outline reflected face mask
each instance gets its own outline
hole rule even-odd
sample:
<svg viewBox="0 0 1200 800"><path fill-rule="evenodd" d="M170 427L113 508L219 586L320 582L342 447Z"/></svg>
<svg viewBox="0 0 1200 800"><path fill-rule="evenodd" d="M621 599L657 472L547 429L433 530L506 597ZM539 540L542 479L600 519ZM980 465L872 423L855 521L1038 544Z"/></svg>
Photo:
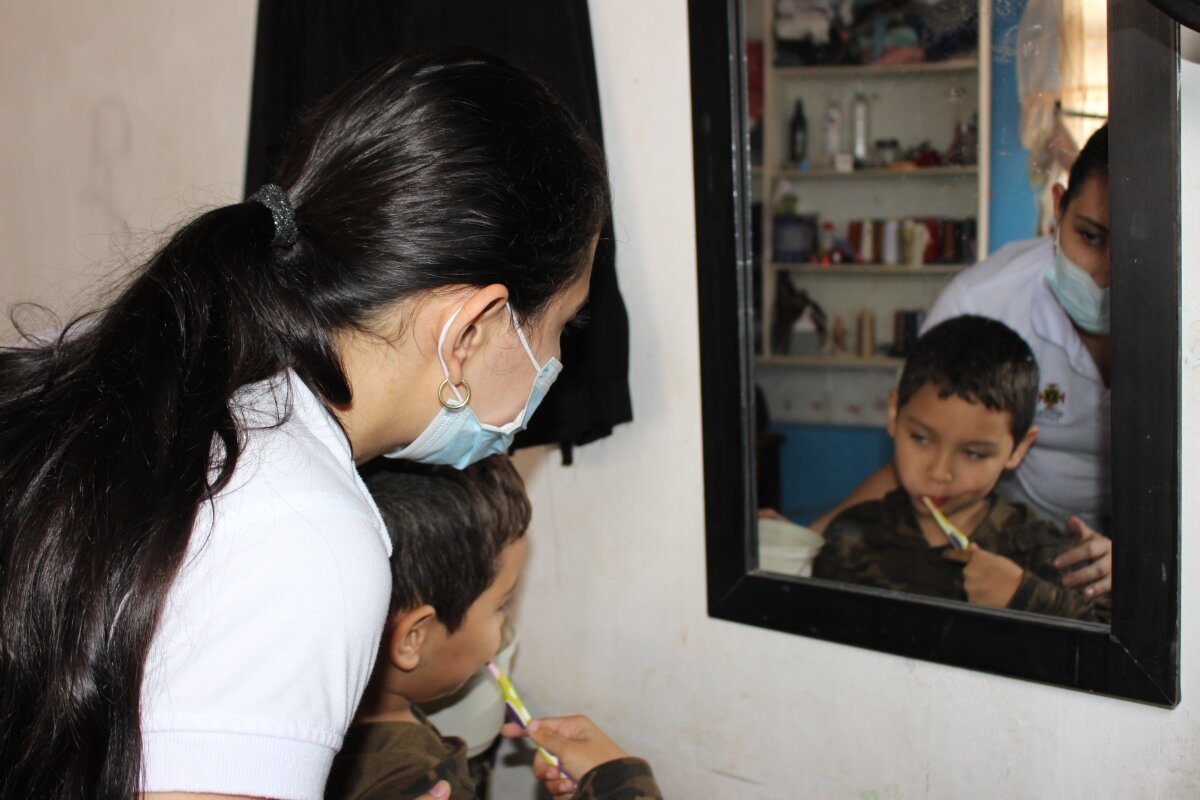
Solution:
<svg viewBox="0 0 1200 800"><path fill-rule="evenodd" d="M385 453L385 457L406 459L423 463L449 465L460 469L489 456L506 452L510 447L517 433L523 430L561 371L563 364L553 357L544 364L539 365L511 306L506 304L514 328L522 346L537 372L524 407L512 421L500 426L483 424L468 405L458 388L449 383L449 372L442 353L445 337L461 308L452 315L439 335L438 357L449 388L461 405L457 407L443 407L422 433L413 442L402 448Z"/></svg>
<svg viewBox="0 0 1200 800"><path fill-rule="evenodd" d="M1067 258L1056 234L1055 245L1055 262L1051 271L1046 274L1045 281L1060 304L1075 324L1081 329L1089 333L1108 335L1110 330L1110 289L1099 287L1087 272Z"/></svg>

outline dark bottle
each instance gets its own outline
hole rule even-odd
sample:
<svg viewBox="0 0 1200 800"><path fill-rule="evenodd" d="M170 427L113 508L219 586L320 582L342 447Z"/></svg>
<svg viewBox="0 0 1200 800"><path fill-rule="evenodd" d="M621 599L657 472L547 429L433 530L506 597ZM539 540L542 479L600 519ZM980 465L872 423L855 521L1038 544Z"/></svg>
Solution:
<svg viewBox="0 0 1200 800"><path fill-rule="evenodd" d="M802 100L797 99L790 123L789 162L792 166L798 166L807 158L808 128Z"/></svg>

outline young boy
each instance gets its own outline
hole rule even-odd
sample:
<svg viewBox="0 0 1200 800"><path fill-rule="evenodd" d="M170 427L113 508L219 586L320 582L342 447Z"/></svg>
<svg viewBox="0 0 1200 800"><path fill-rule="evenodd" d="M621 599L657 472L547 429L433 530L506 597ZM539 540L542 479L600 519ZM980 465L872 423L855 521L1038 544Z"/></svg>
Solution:
<svg viewBox="0 0 1200 800"><path fill-rule="evenodd" d="M1032 426L1038 395L1038 366L1027 344L1003 323L977 316L959 316L937 325L918 340L904 367L898 387L889 393L888 430L895 443L894 461L901 487L881 499L851 507L835 518L825 532L826 543L814 562L814 577L968 601L984 605L1091 620L1098 619L1094 603L1080 592L1064 588L1052 560L1073 545L1054 525L1022 506L999 500L992 491L1005 470L1016 470L1036 438L1038 429ZM925 503L927 496L971 542L967 549L955 549Z"/></svg>
<svg viewBox="0 0 1200 800"><path fill-rule="evenodd" d="M400 462L365 479L393 539L391 607L375 669L327 782L326 797L331 800L399 800L418 797L442 781L449 783L454 800L474 799L476 793L468 769L465 744L460 738L442 738L415 705L447 696L457 690L500 649L503 626L525 555L524 534L532 513L519 476L505 456L493 456L462 470ZM555 795L575 790L577 798L661 798L647 763L627 756L585 717L537 720L530 726L529 737L558 756L567 774L578 779L578 786L554 769L535 765L535 772ZM506 735L522 735L508 725Z"/></svg>

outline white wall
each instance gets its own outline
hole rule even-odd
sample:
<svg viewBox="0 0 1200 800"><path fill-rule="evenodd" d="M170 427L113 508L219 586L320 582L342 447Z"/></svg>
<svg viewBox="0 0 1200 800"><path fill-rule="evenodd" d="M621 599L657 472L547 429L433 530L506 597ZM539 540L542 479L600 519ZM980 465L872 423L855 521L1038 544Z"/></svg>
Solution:
<svg viewBox="0 0 1200 800"><path fill-rule="evenodd" d="M725 798L1184 797L1200 795L1200 709L1198 593L1187 589L1200 578L1200 550L1184 543L1183 705L1168 711L710 620L706 614L686 0L594 0L592 7L606 133L616 194L620 279L630 312L635 423L578 452L575 466L563 469L552 452L521 454L536 506L534 550L518 612L523 646L515 672L526 695L543 711L583 711L601 721L628 749L651 758L669 798ZM176 220L180 206L236 195L242 177L254 16L251 2L112 0L104 4L0 0L0 301L39 298L62 308L97 270L89 261L106 253L106 234L128 219L135 230ZM1200 403L1200 299L1185 304L1184 408ZM1200 135L1185 141L1184 220L1200 214ZM1184 131L1200 130L1200 66L1187 64L1184 75ZM1194 226L1185 226L1185 298L1196 298L1200 245ZM1200 477L1200 423L1184 420L1184 476ZM524 770L504 769L498 780L502 798L530 796ZM1200 497L1185 493L1184 531L1200 522Z"/></svg>
<svg viewBox="0 0 1200 800"><path fill-rule="evenodd" d="M240 193L243 180L256 4L237 0L193 2L141 0L95 3L66 0L0 0L0 337L7 338L7 309L12 302L33 300L47 303L64 315L88 302L97 281L152 243L150 235L189 216L191 207L226 201Z"/></svg>

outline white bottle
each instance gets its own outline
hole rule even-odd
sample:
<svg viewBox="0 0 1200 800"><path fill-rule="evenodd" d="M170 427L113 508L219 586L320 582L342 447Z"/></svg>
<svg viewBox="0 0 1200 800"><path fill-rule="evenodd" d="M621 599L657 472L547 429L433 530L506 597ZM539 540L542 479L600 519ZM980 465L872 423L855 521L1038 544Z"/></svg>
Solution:
<svg viewBox="0 0 1200 800"><path fill-rule="evenodd" d="M832 166L838 156L842 151L842 112L840 104L835 96L831 95L825 111L824 120L824 143L826 154Z"/></svg>
<svg viewBox="0 0 1200 800"><path fill-rule="evenodd" d="M870 140L869 131L869 103L865 93L860 86L857 90L852 103L852 126L853 133L852 154L857 164L861 164L867 160L869 153L869 144Z"/></svg>

